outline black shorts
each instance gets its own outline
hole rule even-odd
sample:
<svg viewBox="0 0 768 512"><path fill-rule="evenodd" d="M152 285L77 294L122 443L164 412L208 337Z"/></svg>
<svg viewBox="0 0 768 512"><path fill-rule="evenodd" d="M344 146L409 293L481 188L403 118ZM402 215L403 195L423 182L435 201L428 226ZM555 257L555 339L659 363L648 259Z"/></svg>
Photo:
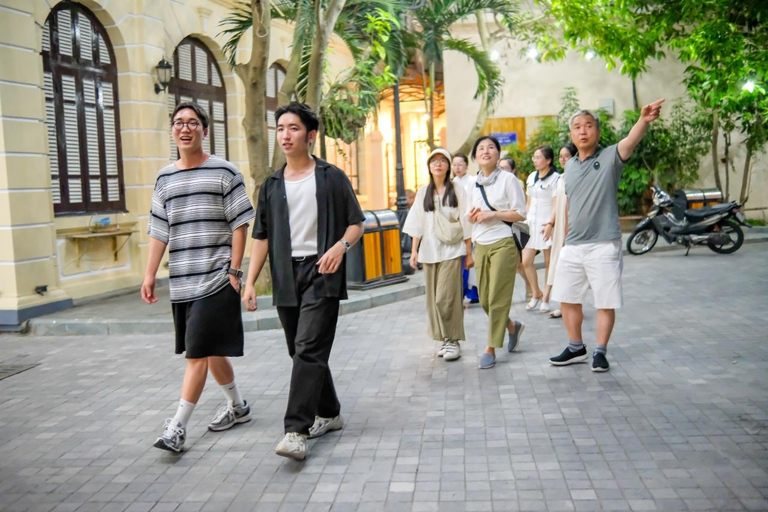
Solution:
<svg viewBox="0 0 768 512"><path fill-rule="evenodd" d="M197 300L172 304L172 308L175 330L175 354L181 354L186 351L186 358L193 359L214 356L238 357L243 355L244 339L240 295L228 281L226 286L214 294Z"/></svg>

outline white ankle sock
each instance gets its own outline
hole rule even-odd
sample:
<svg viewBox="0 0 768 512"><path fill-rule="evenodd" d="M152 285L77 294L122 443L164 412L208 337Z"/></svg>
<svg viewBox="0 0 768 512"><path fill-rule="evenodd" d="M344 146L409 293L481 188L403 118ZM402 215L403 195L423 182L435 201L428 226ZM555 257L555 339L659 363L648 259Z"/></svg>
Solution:
<svg viewBox="0 0 768 512"><path fill-rule="evenodd" d="M179 406L175 415L172 421L173 426L180 423L185 427L187 425L196 405L183 399L180 399Z"/></svg>
<svg viewBox="0 0 768 512"><path fill-rule="evenodd" d="M225 385L220 386L224 394L228 401L232 403L233 406L244 405L244 402L240 394L235 381L234 380L230 383Z"/></svg>

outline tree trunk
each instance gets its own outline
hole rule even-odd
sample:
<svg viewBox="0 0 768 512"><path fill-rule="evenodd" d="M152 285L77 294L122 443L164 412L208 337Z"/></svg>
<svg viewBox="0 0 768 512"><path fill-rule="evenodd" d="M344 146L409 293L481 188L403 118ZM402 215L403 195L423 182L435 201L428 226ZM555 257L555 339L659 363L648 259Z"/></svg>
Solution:
<svg viewBox="0 0 768 512"><path fill-rule="evenodd" d="M711 151L715 184L719 190L723 191L723 188L719 172L718 144L719 130L719 112L716 108L713 112L712 136L711 141Z"/></svg>
<svg viewBox="0 0 768 512"><path fill-rule="evenodd" d="M278 107L286 105L291 102L296 91L296 87L300 76L301 64L306 38L311 37L311 34L305 34L295 30L293 35L293 39L290 59L286 70L286 74L282 85L278 93ZM285 157L282 151L275 150L270 165L271 169L276 169L285 163ZM300 18L305 15L300 7L297 14L296 23L298 23Z"/></svg>
<svg viewBox="0 0 768 512"><path fill-rule="evenodd" d="M242 124L245 132L250 175L255 185L252 200L253 204L257 203L260 186L270 173L268 158L268 144L266 120L266 74L268 67L269 43L270 37L259 37L270 32L271 17L269 0L251 0L251 9L253 21L251 52L250 60L244 64L238 64L233 70L243 82L245 91L245 110ZM266 293L271 291L271 273L268 264L262 271L256 284L258 293Z"/></svg>
<svg viewBox="0 0 768 512"><path fill-rule="evenodd" d="M335 24L347 0L331 0L325 10L322 9L322 2L317 0L315 9L316 27L310 60L308 76L307 96L305 101L313 110L318 111L322 96L323 77L325 58Z"/></svg>
<svg viewBox="0 0 768 512"><path fill-rule="evenodd" d="M742 184L739 198L739 202L743 204L747 202L749 194L751 160L753 153L753 147L748 139L746 143L747 147L747 154L746 154L742 180ZM761 126L763 122L763 118L761 114L757 113L755 126Z"/></svg>
<svg viewBox="0 0 768 512"><path fill-rule="evenodd" d="M245 112L243 123L246 139L250 174L255 184L253 199L254 205L257 199L259 187L270 172L268 161L268 148L265 99L266 95L266 74L268 67L269 43L269 37L259 37L265 33L269 33L270 27L270 6L268 0L251 0L251 7L253 19L251 54L250 60L246 63L237 65L235 71L242 81L245 87Z"/></svg>
<svg viewBox="0 0 768 512"><path fill-rule="evenodd" d="M742 184L740 192L739 201L742 205L748 200L749 188L750 174L750 170L752 154L752 149L750 144L747 144L747 150L744 167L742 179Z"/></svg>
<svg viewBox="0 0 768 512"><path fill-rule="evenodd" d="M487 90L482 97L480 107L473 125L464 142L456 151L456 153L462 153L468 156L475 141L481 134L491 109L488 103ZM482 47L484 51L490 53L490 40L487 26L484 15L482 11L477 11L476 15L478 31Z"/></svg>
<svg viewBox="0 0 768 512"><path fill-rule="evenodd" d="M431 61L429 68L429 79L430 83L429 90L428 134L428 143L430 151L435 148L434 110L435 79L435 63Z"/></svg>
<svg viewBox="0 0 768 512"><path fill-rule="evenodd" d="M725 166L724 170L725 174L725 183L724 198L725 202L729 202L729 155L730 137L727 132L723 133L724 139L724 150L725 160L724 164Z"/></svg>

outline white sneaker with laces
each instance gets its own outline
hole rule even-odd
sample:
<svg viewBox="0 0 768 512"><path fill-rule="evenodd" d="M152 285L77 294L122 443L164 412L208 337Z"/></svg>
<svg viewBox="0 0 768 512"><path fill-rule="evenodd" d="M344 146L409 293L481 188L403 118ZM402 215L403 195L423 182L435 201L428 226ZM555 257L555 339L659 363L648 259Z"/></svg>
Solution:
<svg viewBox="0 0 768 512"><path fill-rule="evenodd" d="M293 432L289 432L277 446L275 450L275 454L285 457L300 461L305 460L308 452L306 442L307 436Z"/></svg>
<svg viewBox="0 0 768 512"><path fill-rule="evenodd" d="M227 405L220 408L209 425L208 430L216 432L223 431L231 428L239 423L245 423L251 421L250 408L245 401L242 405L234 405L228 401Z"/></svg>
<svg viewBox="0 0 768 512"><path fill-rule="evenodd" d="M331 418L324 418L316 415L315 421L309 431L309 435L308 439L312 439L320 437L331 431L339 430L343 428L343 420L341 415Z"/></svg>
<svg viewBox="0 0 768 512"><path fill-rule="evenodd" d="M156 441L153 446L157 448L177 453L181 452L185 441L186 433L185 429L181 423L172 424L173 419L165 419L165 425L163 433Z"/></svg>
<svg viewBox="0 0 768 512"><path fill-rule="evenodd" d="M461 356L461 351L460 346L458 341L449 341L444 353L444 360L449 361L458 360Z"/></svg>

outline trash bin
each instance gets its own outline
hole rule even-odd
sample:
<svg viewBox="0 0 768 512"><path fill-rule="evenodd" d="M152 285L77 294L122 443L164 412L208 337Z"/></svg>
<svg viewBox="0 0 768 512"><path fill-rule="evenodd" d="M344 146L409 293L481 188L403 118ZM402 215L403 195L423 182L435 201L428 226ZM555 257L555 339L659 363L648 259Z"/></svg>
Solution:
<svg viewBox="0 0 768 512"><path fill-rule="evenodd" d="M364 211L363 235L359 243L352 247L347 255L346 270L349 289L368 289L408 280L402 273L402 265L400 247L400 225L394 212L390 210L379 210L377 211Z"/></svg>
<svg viewBox="0 0 768 512"><path fill-rule="evenodd" d="M682 218L686 209L696 209L721 203L723 200L723 194L718 188L709 188L707 189L680 189L675 192L673 212L677 218Z"/></svg>

